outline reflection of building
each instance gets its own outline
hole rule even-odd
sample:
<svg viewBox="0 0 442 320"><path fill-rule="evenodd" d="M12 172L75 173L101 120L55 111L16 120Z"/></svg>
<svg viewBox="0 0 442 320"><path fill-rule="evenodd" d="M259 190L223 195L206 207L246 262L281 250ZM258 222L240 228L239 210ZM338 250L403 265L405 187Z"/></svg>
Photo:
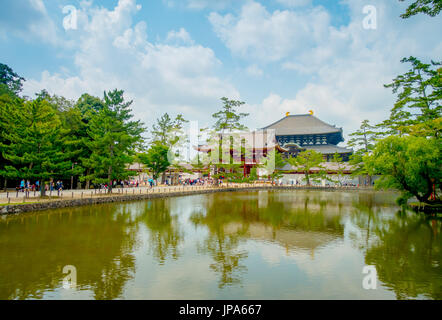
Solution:
<svg viewBox="0 0 442 320"><path fill-rule="evenodd" d="M342 128L338 128L322 121L311 114L303 114L299 115L289 115L262 129L267 130L274 129L277 141L284 149L289 149L288 154L295 157L298 152L305 150L314 150L324 155L324 161L331 161L336 152L342 157L344 161L348 161L349 156L352 152L352 150L337 146L337 144L344 141Z"/></svg>
<svg viewBox="0 0 442 320"><path fill-rule="evenodd" d="M326 245L332 241L342 237L342 234L338 232L321 232L309 230L283 229L276 229L270 226L255 222L256 223L250 223L247 230L247 234L249 238L269 241L278 243L285 248L294 250L299 249L312 250ZM243 225L239 223L231 223L225 226L224 231L227 234L235 234L243 230Z"/></svg>

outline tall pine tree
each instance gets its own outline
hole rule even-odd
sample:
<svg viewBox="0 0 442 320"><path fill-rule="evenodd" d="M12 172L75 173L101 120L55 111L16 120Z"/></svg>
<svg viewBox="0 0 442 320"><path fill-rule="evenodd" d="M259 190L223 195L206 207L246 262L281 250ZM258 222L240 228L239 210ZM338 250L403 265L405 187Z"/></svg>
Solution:
<svg viewBox="0 0 442 320"><path fill-rule="evenodd" d="M130 107L133 101L125 101L123 95L124 91L115 89L116 90L104 94L104 106L100 111L92 115L89 124L88 134L91 140L85 142L91 152L89 163L93 171L87 178L92 180L95 183L107 183L111 191L113 184L113 180L120 179L127 179L131 174L127 167L133 162L133 158L136 153L137 148L141 147L142 139L141 135L144 130L142 123L139 121L133 121Z"/></svg>
<svg viewBox="0 0 442 320"><path fill-rule="evenodd" d="M385 85L388 88L392 88L393 93L397 94L397 100L391 111L390 117L378 126L384 130L384 135L392 135L408 133L414 125L425 124L435 129L429 134L436 137L440 132L440 127L437 126L437 119L442 116L442 73L441 62L436 62L432 61L431 64L426 64L414 57L408 58L404 58L401 63L411 63L411 69L406 73L395 78L392 83Z"/></svg>
<svg viewBox="0 0 442 320"><path fill-rule="evenodd" d="M7 114L3 114L0 120L4 129L2 136L6 143L1 143L0 148L2 149L4 158L10 161L11 165L6 165L4 169L4 174L9 178L36 180L40 182L41 187L41 194L43 197L45 191L44 184L51 178L55 176L61 176L70 168L70 163L66 155L61 148L61 137L62 129L60 119L51 105L45 99L38 99L31 101L17 100L15 104L7 104L6 109Z"/></svg>

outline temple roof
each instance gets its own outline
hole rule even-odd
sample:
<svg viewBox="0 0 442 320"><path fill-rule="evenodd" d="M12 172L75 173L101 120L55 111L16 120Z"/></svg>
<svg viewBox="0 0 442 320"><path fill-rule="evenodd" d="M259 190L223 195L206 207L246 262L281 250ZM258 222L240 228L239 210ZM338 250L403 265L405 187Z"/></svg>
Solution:
<svg viewBox="0 0 442 320"><path fill-rule="evenodd" d="M299 115L290 115L285 117L262 129L276 129L276 136L293 135L304 135L319 134L338 133L342 133L342 128L338 128L326 123L312 115L308 114L303 114Z"/></svg>

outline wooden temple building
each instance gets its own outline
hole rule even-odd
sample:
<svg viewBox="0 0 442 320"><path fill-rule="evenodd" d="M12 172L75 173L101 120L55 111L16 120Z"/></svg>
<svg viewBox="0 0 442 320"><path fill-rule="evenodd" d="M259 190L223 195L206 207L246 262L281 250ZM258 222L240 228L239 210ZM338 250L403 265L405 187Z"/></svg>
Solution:
<svg viewBox="0 0 442 320"><path fill-rule="evenodd" d="M300 115L288 115L261 130L267 130L274 129L277 142L281 147L288 150L288 155L295 156L301 151L308 150L314 150L322 154L325 162L329 162L333 159L333 155L337 152L342 157L343 161L348 161L353 150L337 146L339 143L344 141L342 128L338 128L327 123L317 118L312 114L302 114Z"/></svg>
<svg viewBox="0 0 442 320"><path fill-rule="evenodd" d="M352 173L352 166L348 163L349 157L354 151L337 145L344 141L342 128L331 125L317 118L312 114L287 115L281 119L263 128L251 132L217 133L215 138L203 145L193 146L197 151L205 154L211 159L210 163L215 164L230 163L241 164L241 170L246 177L250 174L252 169L263 163L268 154L273 151L280 153L283 158L296 157L301 151L312 150L322 153L324 162L320 165L327 170L327 174L333 174L342 169L344 174L348 175ZM171 166L168 171L168 177L173 181L184 172L193 173L202 176L204 172L211 172L211 165L198 168L188 163L184 163L177 166ZM303 174L289 164L285 164L282 168L275 168L282 173L290 176ZM343 160L343 164L333 163L334 153L338 153ZM133 165L129 170L136 171L140 174L144 171L141 167ZM321 169L312 168L312 173Z"/></svg>
<svg viewBox="0 0 442 320"><path fill-rule="evenodd" d="M282 154L283 158L296 157L298 153L307 150L313 150L322 154L326 168L329 168L331 173L336 170L331 162L333 161L334 154L338 153L344 162L348 161L353 150L338 146L339 143L344 141L342 128L331 125L317 118L312 114L288 115L264 128L252 132L238 133L219 133L216 142L212 142L206 145L201 145L196 148L199 152L210 154L217 151L228 140L236 140L237 147L229 147L227 152L232 159L237 163L243 163L244 176L250 174L251 169L258 164L262 164L263 159L270 152L274 150ZM222 163L222 154L217 154L214 162ZM279 169L285 171L289 171L289 164ZM242 146L242 152L239 151L238 144ZM346 165L349 167L346 173L350 173L350 166Z"/></svg>

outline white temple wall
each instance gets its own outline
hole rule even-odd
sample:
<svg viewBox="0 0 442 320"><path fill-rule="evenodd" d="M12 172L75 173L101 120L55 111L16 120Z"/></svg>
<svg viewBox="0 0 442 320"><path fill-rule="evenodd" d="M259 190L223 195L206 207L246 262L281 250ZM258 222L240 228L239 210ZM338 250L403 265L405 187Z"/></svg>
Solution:
<svg viewBox="0 0 442 320"><path fill-rule="evenodd" d="M356 186L360 183L358 177L353 177L349 175L345 175L341 176L334 174L327 174L327 177L338 182L333 182L322 179L320 183L315 182L310 179L311 185L325 186L329 185L330 186L334 186L339 184L344 185L352 185ZM278 183L285 185L306 185L305 179L305 174L283 174L283 176L279 179Z"/></svg>

